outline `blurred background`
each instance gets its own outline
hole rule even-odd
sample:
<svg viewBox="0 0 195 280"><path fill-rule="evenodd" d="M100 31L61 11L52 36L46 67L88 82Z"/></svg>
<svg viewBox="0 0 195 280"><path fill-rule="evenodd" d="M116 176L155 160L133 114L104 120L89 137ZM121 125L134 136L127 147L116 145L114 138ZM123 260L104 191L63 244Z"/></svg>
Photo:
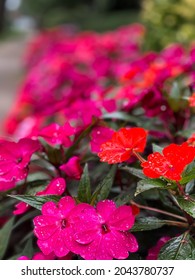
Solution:
<svg viewBox="0 0 195 280"><path fill-rule="evenodd" d="M14 101L23 73L22 58L29 41L38 30L42 30L46 28L51 28L58 25L69 25L78 30L94 30L101 32L115 28L119 26L136 22L143 23L147 29L146 37L143 46L143 50L153 50L158 51L167 45L173 42L178 42L187 46L195 37L195 0L95 0L38 0L34 1L30 0L0 0L0 98L0 121L3 119Z"/></svg>

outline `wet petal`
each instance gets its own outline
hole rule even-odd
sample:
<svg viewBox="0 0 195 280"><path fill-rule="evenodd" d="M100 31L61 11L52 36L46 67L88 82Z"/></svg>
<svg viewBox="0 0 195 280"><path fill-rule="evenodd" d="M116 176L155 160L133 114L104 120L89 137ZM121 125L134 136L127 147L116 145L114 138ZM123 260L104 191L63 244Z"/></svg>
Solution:
<svg viewBox="0 0 195 280"><path fill-rule="evenodd" d="M110 218L109 222L108 222L111 227L117 229L117 230L126 231L128 230L133 226L135 218L134 217L132 214L132 210L130 206L122 205L124 206L121 206L114 211L110 217Z"/></svg>

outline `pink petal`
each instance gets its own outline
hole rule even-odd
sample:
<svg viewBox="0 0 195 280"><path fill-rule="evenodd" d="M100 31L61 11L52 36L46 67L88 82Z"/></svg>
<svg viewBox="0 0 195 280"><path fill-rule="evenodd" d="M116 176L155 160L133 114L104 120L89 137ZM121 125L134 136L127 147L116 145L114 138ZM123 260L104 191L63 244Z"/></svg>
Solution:
<svg viewBox="0 0 195 280"><path fill-rule="evenodd" d="M45 240L52 236L54 233L54 232L58 231L60 227L60 223L55 219L57 218L46 216L38 216L34 218L34 234L41 240Z"/></svg>
<svg viewBox="0 0 195 280"><path fill-rule="evenodd" d="M126 259L128 256L129 255L128 250L124 241L124 239L121 233L116 231L113 231L105 235L103 242L105 247L108 251L113 257L113 258L120 259Z"/></svg>
<svg viewBox="0 0 195 280"><path fill-rule="evenodd" d="M67 216L72 209L76 206L76 202L75 201L72 197L68 196L61 198L58 204L59 209L61 214L63 217L67 217Z"/></svg>
<svg viewBox="0 0 195 280"><path fill-rule="evenodd" d="M111 200L106 200L98 202L97 207L96 206L97 211L104 221L106 221L110 219L110 217L116 209L116 207L115 203Z"/></svg>
<svg viewBox="0 0 195 280"><path fill-rule="evenodd" d="M54 252L57 257L62 257L68 254L70 251L67 247L66 245L63 231L67 231L65 230L61 230L59 234L58 232L58 236L56 236L56 240L54 244Z"/></svg>
<svg viewBox="0 0 195 280"><path fill-rule="evenodd" d="M66 182L65 182L64 178L58 177L60 178L56 178L52 180L48 186L47 186L45 190L41 191L36 193L36 195L62 195L65 190L66 186Z"/></svg>
<svg viewBox="0 0 195 280"><path fill-rule="evenodd" d="M100 146L104 143L111 139L114 132L114 130L108 127L98 126L92 130L91 137L91 143L90 141L91 147L91 151L95 153L99 153L100 151Z"/></svg>
<svg viewBox="0 0 195 280"><path fill-rule="evenodd" d="M19 203L15 205L15 209L16 208L13 212L14 215L19 215L25 213L29 208L30 210L30 206L26 203L22 202L19 202Z"/></svg>
<svg viewBox="0 0 195 280"><path fill-rule="evenodd" d="M134 235L129 232L120 233L123 235L123 236L126 246L128 250L128 251L132 252L132 253L137 251L139 246L138 247L138 243Z"/></svg>
<svg viewBox="0 0 195 280"><path fill-rule="evenodd" d="M108 222L111 227L117 229L117 230L126 231L130 229L133 226L135 218L134 217L132 214L132 210L130 206L122 205L124 206L121 206L114 211L110 217L109 222Z"/></svg>
<svg viewBox="0 0 195 280"><path fill-rule="evenodd" d="M57 206L54 202L50 201L48 202L46 202L42 207L42 214L48 216L53 216L56 217L54 218L59 217L59 208L58 210Z"/></svg>
<svg viewBox="0 0 195 280"><path fill-rule="evenodd" d="M80 160L79 157L75 156L74 156L68 160L68 162L60 166L60 170L61 170L69 177L76 180L80 180L83 170L80 164Z"/></svg>

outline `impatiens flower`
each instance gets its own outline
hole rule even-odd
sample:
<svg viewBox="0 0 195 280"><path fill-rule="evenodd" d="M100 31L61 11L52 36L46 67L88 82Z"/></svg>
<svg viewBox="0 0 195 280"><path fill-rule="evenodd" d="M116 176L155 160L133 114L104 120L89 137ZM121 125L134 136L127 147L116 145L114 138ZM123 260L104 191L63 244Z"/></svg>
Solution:
<svg viewBox="0 0 195 280"><path fill-rule="evenodd" d="M2 187L0 183L0 190L5 190L5 188L9 189L4 185L8 184L9 188L13 187L15 182L22 180L26 178L28 173L28 167L31 157L34 153L40 149L40 145L38 141L32 140L27 138L23 138L25 139L22 139L18 142L17 143L9 141L5 141L1 143L0 144L0 181L2 181Z"/></svg>
<svg viewBox="0 0 195 280"><path fill-rule="evenodd" d="M163 149L162 154L158 152L153 153L148 156L147 161L143 162L141 165L143 168L143 173L147 176L151 178L158 178L162 176L168 179L172 180L177 181L181 180L182 176L181 176L183 171L188 164L192 162L195 157L195 148L189 146L186 142L181 145L171 144Z"/></svg>
<svg viewBox="0 0 195 280"><path fill-rule="evenodd" d="M32 260L53 260L55 259L55 255L52 253L48 255L44 255L42 252L38 252L37 254L36 252L32 258ZM22 256L17 259L19 260L29 260L31 259L26 256Z"/></svg>
<svg viewBox="0 0 195 280"><path fill-rule="evenodd" d="M95 153L96 153L100 152L100 148L102 144L111 139L114 132L114 130L108 127L102 126L97 126L92 130L91 137L91 143L90 141L91 147L91 151Z"/></svg>
<svg viewBox="0 0 195 280"><path fill-rule="evenodd" d="M79 157L75 156L74 156L70 158L67 163L64 164L60 166L60 170L62 170L68 177L76 180L80 180L83 170L80 164L80 160Z"/></svg>
<svg viewBox="0 0 195 280"><path fill-rule="evenodd" d="M53 179L46 188L42 191L36 193L36 195L40 196L41 195L62 195L66 188L66 183L64 179L64 178L59 177L54 179Z"/></svg>
<svg viewBox="0 0 195 280"><path fill-rule="evenodd" d="M39 136L43 137L45 141L52 145L65 145L63 146L68 147L71 145L71 141L69 136L73 135L75 133L75 129L68 123L64 124L66 125L61 126L55 123L52 123L52 124L48 126L43 128L38 134Z"/></svg>
<svg viewBox="0 0 195 280"><path fill-rule="evenodd" d="M131 207L124 205L117 208L115 203L110 200L106 200L98 203L96 209L92 207L84 209L81 215L77 217L77 219L73 226L75 232L73 236L74 240L80 245L76 246L74 243L73 252L81 255L84 259L91 260L96 259L100 260L119 259L126 259L130 252L134 252L138 250L138 246L137 242L135 238L129 231L134 223L134 217L132 213Z"/></svg>
<svg viewBox="0 0 195 280"><path fill-rule="evenodd" d="M132 156L134 152L143 152L146 144L147 131L142 128L121 128L119 131L115 132L110 140L102 144L100 148L100 152L98 154L99 157L102 162L108 162L109 164L120 163L126 161Z"/></svg>
<svg viewBox="0 0 195 280"><path fill-rule="evenodd" d="M14 215L19 215L25 213L30 207L27 203L23 202L20 202L16 204L15 207L16 208L13 212Z"/></svg>
<svg viewBox="0 0 195 280"><path fill-rule="evenodd" d="M38 239L37 243L42 252L47 255L53 252L57 257L61 257L66 256L70 252L69 245L67 240L73 235L72 228L72 219L74 215L75 208L81 212L82 208L85 208L87 206L85 204L81 204L76 208L76 203L72 197L67 196L62 198L57 205L53 202L49 202L45 203L42 207L42 215L38 216L34 218L34 232Z"/></svg>
<svg viewBox="0 0 195 280"><path fill-rule="evenodd" d="M191 107L195 107L195 91L189 99L189 106Z"/></svg>
<svg viewBox="0 0 195 280"><path fill-rule="evenodd" d="M162 247L166 243L171 239L169 236L165 236L161 237L158 241L156 245L149 249L148 254L146 258L148 260L157 260L158 258L158 254L159 254Z"/></svg>

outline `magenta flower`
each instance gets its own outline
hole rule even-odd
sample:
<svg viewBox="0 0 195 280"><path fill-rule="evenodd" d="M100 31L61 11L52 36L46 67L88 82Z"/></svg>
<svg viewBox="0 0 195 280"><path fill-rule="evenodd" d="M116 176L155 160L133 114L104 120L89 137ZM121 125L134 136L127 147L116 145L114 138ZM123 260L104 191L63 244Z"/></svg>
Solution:
<svg viewBox="0 0 195 280"><path fill-rule="evenodd" d="M70 158L67 163L64 164L60 166L60 170L62 170L68 177L76 180L80 180L83 170L80 164L80 160L79 157L75 156L74 156Z"/></svg>
<svg viewBox="0 0 195 280"><path fill-rule="evenodd" d="M48 202L43 205L42 210L42 215L35 217L34 222L34 232L38 239L37 243L42 252L46 255L50 254L50 253L54 252L57 257L63 257L67 255L70 251L69 247L69 243L68 241L73 234L72 224L74 220L73 218L76 213L81 213L82 209L86 207L86 204L81 204L76 207L76 203L72 197L66 196L61 199L57 205L53 202Z"/></svg>
<svg viewBox="0 0 195 280"><path fill-rule="evenodd" d="M48 255L44 255L42 252L38 252L37 254L36 252L32 258L32 260L53 260L55 259L55 255L52 253ZM29 260L31 259L26 256L22 256L17 259L19 260Z"/></svg>
<svg viewBox="0 0 195 280"><path fill-rule="evenodd" d="M83 210L82 215L79 216L73 226L75 231L73 238L78 244L73 243L72 248L73 252L81 255L84 259L91 260L96 259L100 260L113 259L126 259L130 252L134 252L138 250L138 244L135 238L129 231L134 223L134 217L130 206L121 206L117 208L114 202L110 200L106 200L98 203L97 208L91 207Z"/></svg>
<svg viewBox="0 0 195 280"><path fill-rule="evenodd" d="M7 141L0 143L0 181L2 181L2 185L0 188L0 190L4 190L10 188L14 186L16 182L22 180L26 178L28 173L28 167L31 157L34 153L40 149L40 145L38 141L35 141L27 138L25 138L16 143L15 142Z"/></svg>
<svg viewBox="0 0 195 280"><path fill-rule="evenodd" d="M40 130L41 131L37 134L42 137L43 137L45 141L52 145L58 145L56 144L63 145L66 147L69 147L71 144L70 136L75 134L75 129L68 123L64 124L66 125L61 126L55 123L52 123L52 124Z"/></svg>
<svg viewBox="0 0 195 280"><path fill-rule="evenodd" d="M16 208L13 212L14 215L19 215L25 213L29 208L30 210L30 206L26 203L24 202L20 202L16 204L15 207Z"/></svg>
<svg viewBox="0 0 195 280"><path fill-rule="evenodd" d="M158 240L158 241L156 245L149 249L148 254L146 258L148 260L157 260L158 258L158 254L159 254L161 249L165 244L166 243L172 238L168 236L164 236L162 237Z"/></svg>
<svg viewBox="0 0 195 280"><path fill-rule="evenodd" d="M101 126L97 126L92 130L91 137L91 143L90 141L91 147L91 151L95 153L99 153L101 145L111 139L114 132L114 130L108 127Z"/></svg>
<svg viewBox="0 0 195 280"><path fill-rule="evenodd" d="M57 177L59 178L54 178L44 190L36 193L36 195L40 196L41 195L62 195L66 188L66 183L64 179L65 178Z"/></svg>

